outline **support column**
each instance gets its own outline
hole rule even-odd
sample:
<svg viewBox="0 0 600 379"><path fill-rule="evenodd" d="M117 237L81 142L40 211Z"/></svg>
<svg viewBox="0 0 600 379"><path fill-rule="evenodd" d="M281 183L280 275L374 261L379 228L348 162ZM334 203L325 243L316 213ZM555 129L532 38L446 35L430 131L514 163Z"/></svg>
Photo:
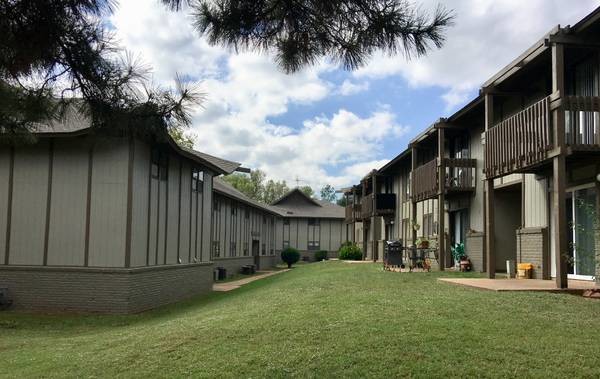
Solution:
<svg viewBox="0 0 600 379"><path fill-rule="evenodd" d="M553 111L554 144L558 150L558 154L553 159L553 214L555 226L554 235L555 258L556 264L556 286L559 288L568 288L567 271L568 248L567 233L568 226L566 220L566 176L565 121L565 113L561 106ZM552 47L552 87L553 93L558 93L561 98L565 95L564 79L564 46L559 44L554 44Z"/></svg>
<svg viewBox="0 0 600 379"><path fill-rule="evenodd" d="M446 255L445 221L445 211L444 207L445 199L445 137L444 128L440 127L438 130L438 262L440 271L445 271Z"/></svg>
<svg viewBox="0 0 600 379"><path fill-rule="evenodd" d="M376 224L377 220L377 179L376 181L377 176L374 171L372 174L372 212L371 217L372 239L371 243L372 253L372 260L375 262L379 258L377 249L378 245L378 238L380 237L379 224Z"/></svg>
<svg viewBox="0 0 600 379"><path fill-rule="evenodd" d="M496 269L495 264L496 260L495 253L495 223L494 202L495 198L494 193L494 182L492 173L488 173L485 182L485 243L486 265L486 270L488 278L494 279ZM487 93L485 95L485 127L486 131L493 127L493 98L491 94ZM486 139L486 145L488 142Z"/></svg>
<svg viewBox="0 0 600 379"><path fill-rule="evenodd" d="M410 218L412 234L412 244L416 249L417 232L414 227L414 223L417 219L417 202L415 201L414 190L414 180L415 182L414 173L417 166L417 149L413 146L411 150L411 171L410 175L411 179L411 189L410 187L411 195L411 218Z"/></svg>

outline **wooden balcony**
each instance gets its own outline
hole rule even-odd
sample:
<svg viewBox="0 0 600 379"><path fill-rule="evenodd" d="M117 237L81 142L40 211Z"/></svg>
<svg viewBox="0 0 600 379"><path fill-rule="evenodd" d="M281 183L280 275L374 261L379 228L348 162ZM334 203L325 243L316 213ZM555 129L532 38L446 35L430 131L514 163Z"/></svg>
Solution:
<svg viewBox="0 0 600 379"><path fill-rule="evenodd" d="M416 168L411 174L411 196L413 202L417 202L432 198L438 195L438 174L437 172L438 168L437 159L434 159Z"/></svg>
<svg viewBox="0 0 600 379"><path fill-rule="evenodd" d="M361 204L350 204L345 207L345 223L352 223L360 220L361 218L362 207Z"/></svg>
<svg viewBox="0 0 600 379"><path fill-rule="evenodd" d="M395 211L396 207L396 194L389 194L379 193L377 194L370 194L362 198L362 206L361 215L362 219L371 218L369 217L378 216L393 215ZM373 196L375 196L375 208L373 208L373 200Z"/></svg>
<svg viewBox="0 0 600 379"><path fill-rule="evenodd" d="M569 96L553 99L553 96L548 96L518 113L497 124L485 133L485 159L484 174L490 178L497 177L517 172L527 172L551 158L551 152L555 147L553 139L553 123L551 111L558 108L565 112L565 142L570 152L600 150L600 97Z"/></svg>
<svg viewBox="0 0 600 379"><path fill-rule="evenodd" d="M449 195L456 193L470 192L475 190L476 182L476 159L452 158L444 158L445 175L444 192ZM438 160L434 159L429 162L415 169L412 174L412 200L416 202L434 198L439 194L438 165Z"/></svg>

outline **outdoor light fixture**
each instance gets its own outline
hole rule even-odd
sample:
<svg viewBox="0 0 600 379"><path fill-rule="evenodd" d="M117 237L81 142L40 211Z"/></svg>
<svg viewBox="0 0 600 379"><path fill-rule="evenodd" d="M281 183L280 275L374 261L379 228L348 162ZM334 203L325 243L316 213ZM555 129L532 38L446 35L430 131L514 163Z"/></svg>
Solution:
<svg viewBox="0 0 600 379"><path fill-rule="evenodd" d="M600 174L597 174L596 178L599 183L600 181Z"/></svg>

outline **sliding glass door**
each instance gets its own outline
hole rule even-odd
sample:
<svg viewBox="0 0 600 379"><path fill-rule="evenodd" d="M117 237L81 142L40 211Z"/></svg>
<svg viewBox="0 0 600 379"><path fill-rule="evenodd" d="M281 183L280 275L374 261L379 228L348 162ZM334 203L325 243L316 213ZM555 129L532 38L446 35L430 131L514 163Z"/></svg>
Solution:
<svg viewBox="0 0 600 379"><path fill-rule="evenodd" d="M598 195L594 187L588 187L571 191L567 193L567 215L569 228L569 255L569 276L576 279L594 279L596 268L596 245L597 209L596 207Z"/></svg>

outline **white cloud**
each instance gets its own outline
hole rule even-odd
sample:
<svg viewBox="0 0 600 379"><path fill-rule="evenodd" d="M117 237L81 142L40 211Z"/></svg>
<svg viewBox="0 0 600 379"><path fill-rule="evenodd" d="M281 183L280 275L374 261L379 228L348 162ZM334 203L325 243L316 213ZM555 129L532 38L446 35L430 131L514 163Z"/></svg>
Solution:
<svg viewBox="0 0 600 379"><path fill-rule="evenodd" d="M393 75L399 75L406 79L412 87L440 86L447 92L442 96L450 110L466 102L468 95L481 86L483 82L534 43L552 28L558 24L574 23L598 6L598 2L594 0L565 1L561 0L487 0L483 1L465 0L454 0L446 5L456 13L455 25L448 30L446 43L442 49L433 51L426 57L408 62L401 56L391 57L380 54L376 55L367 66L353 73L358 78L381 78ZM434 9L439 0L423 0L423 9Z"/></svg>
<svg viewBox="0 0 600 379"><path fill-rule="evenodd" d="M369 90L370 85L368 81L365 81L358 83L351 82L350 80L346 79L338 89L337 92L343 96L348 96L352 95Z"/></svg>

